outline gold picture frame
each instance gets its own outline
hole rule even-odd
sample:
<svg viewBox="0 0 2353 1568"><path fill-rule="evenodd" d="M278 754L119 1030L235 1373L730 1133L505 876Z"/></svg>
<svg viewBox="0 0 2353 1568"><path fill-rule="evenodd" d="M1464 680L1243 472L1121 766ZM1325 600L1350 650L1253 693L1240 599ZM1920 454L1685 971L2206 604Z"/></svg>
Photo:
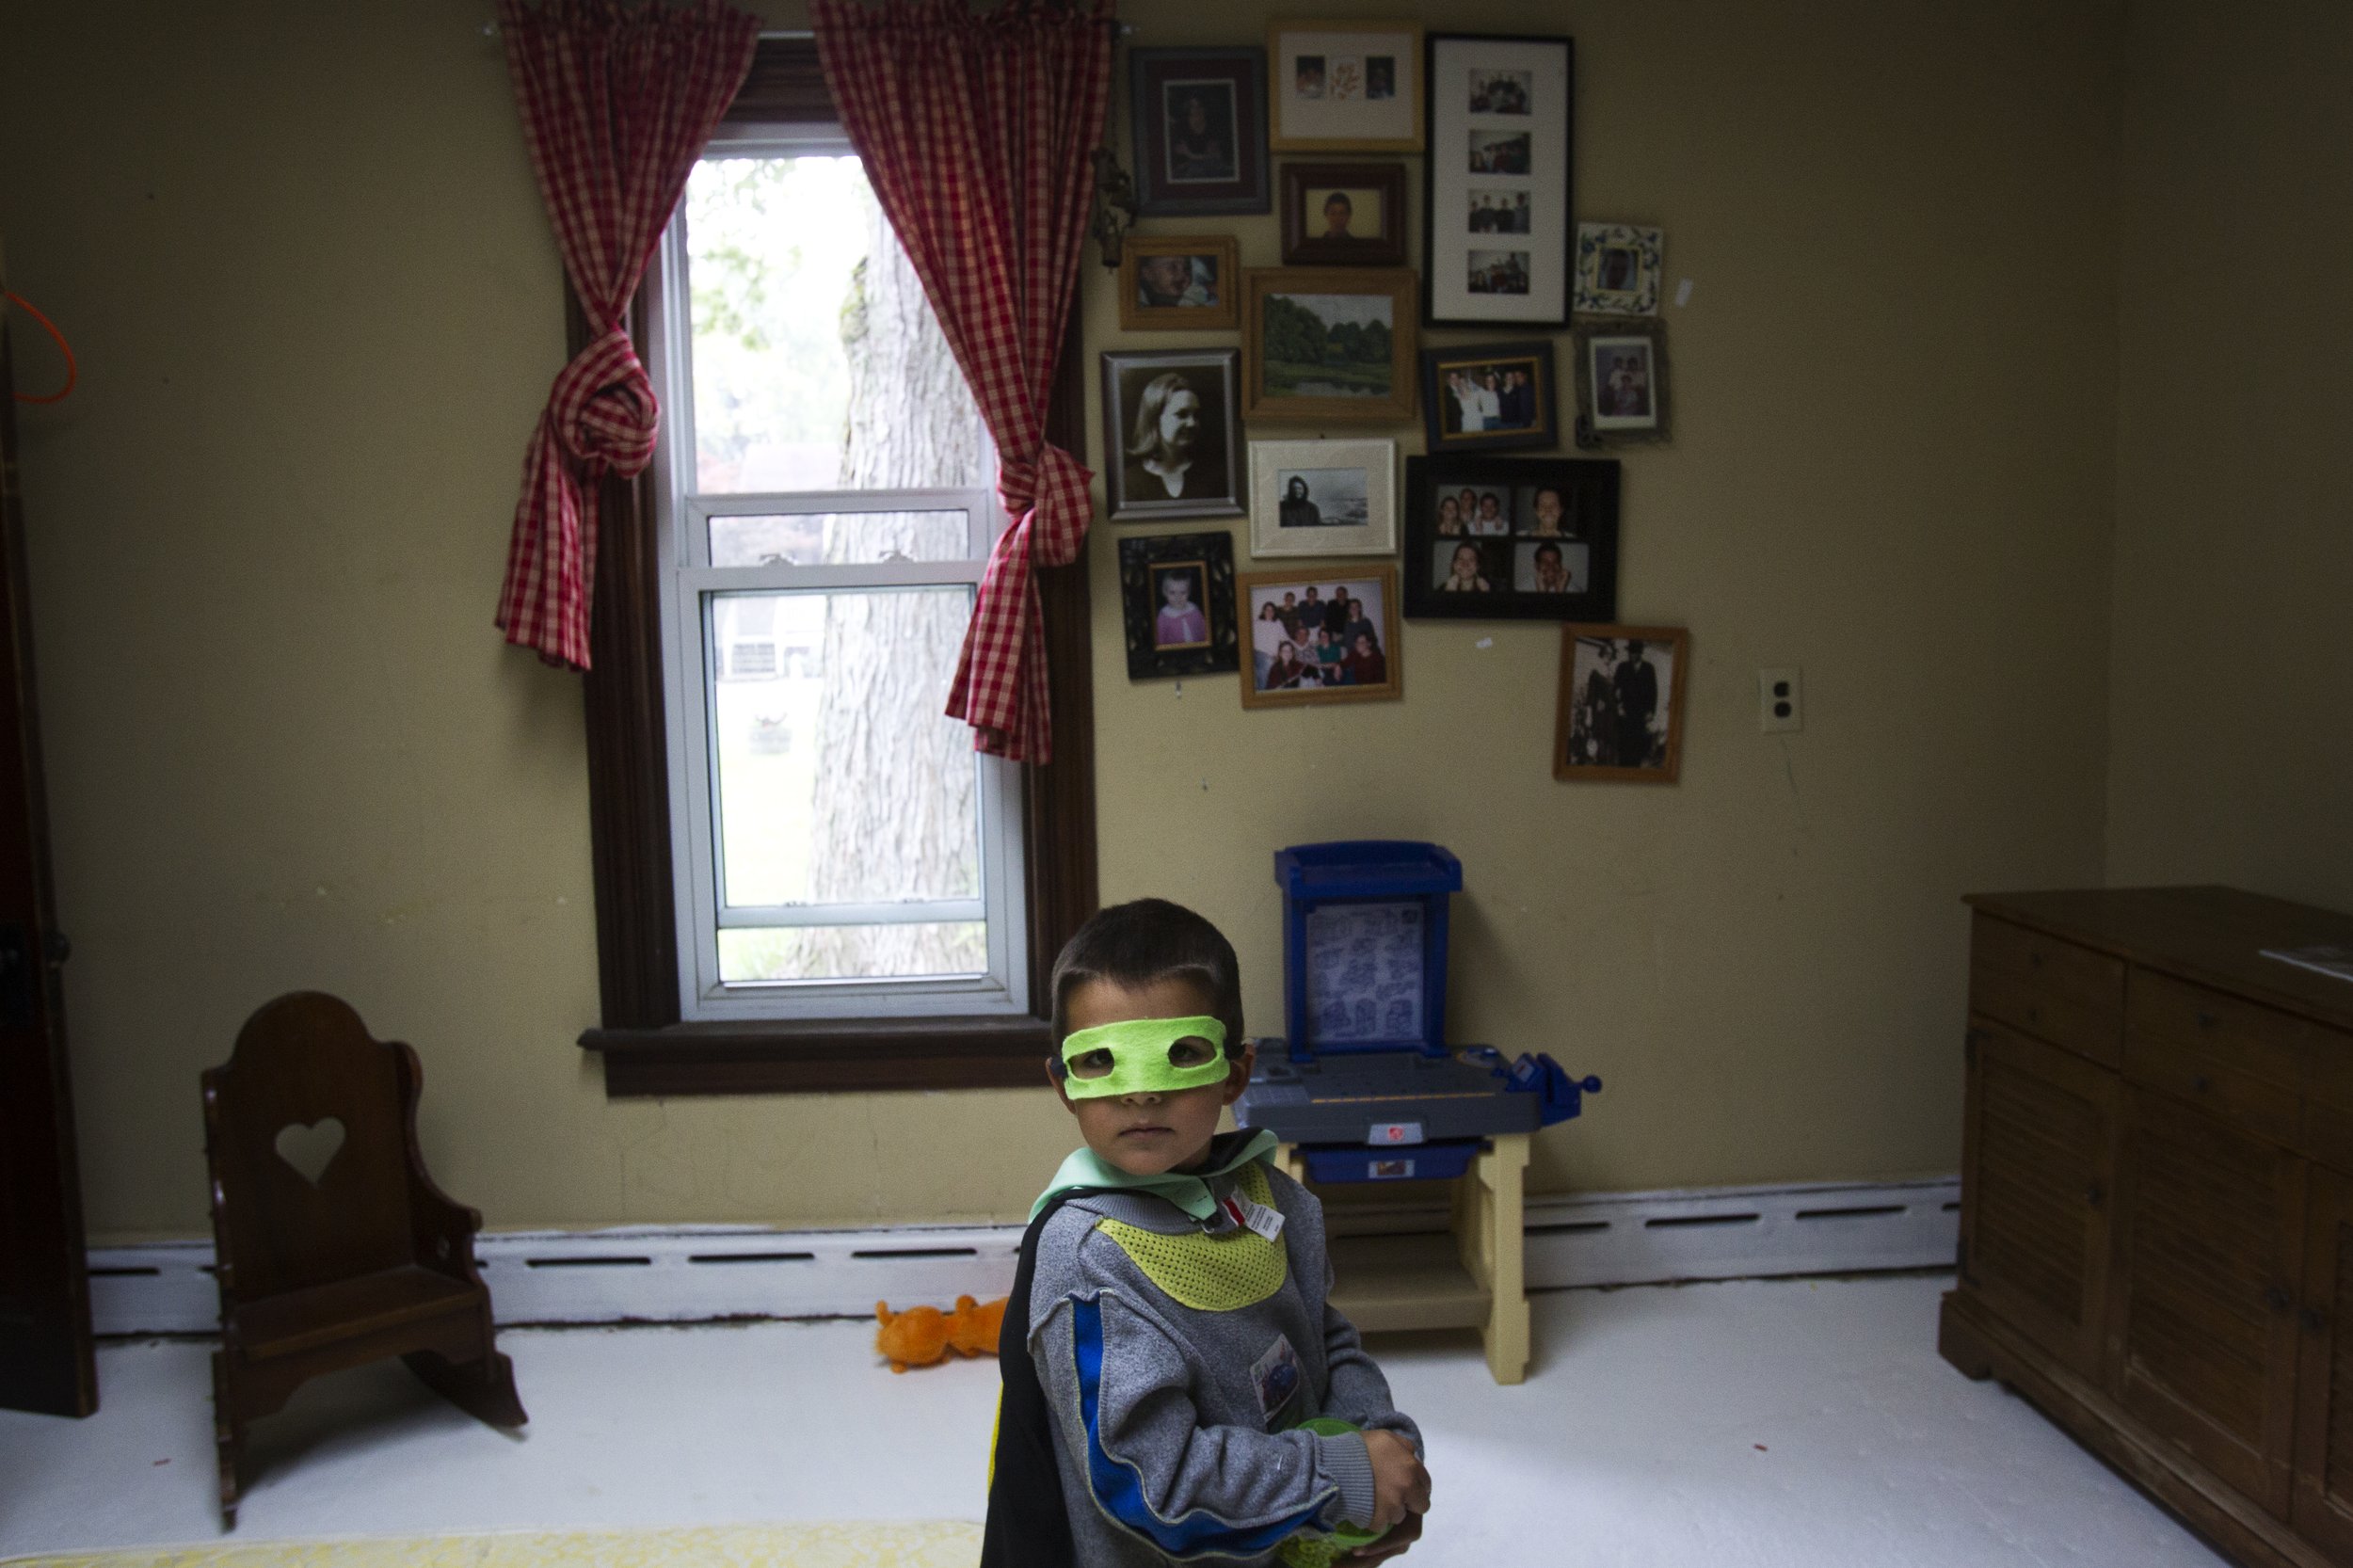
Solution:
<svg viewBox="0 0 2353 1568"><path fill-rule="evenodd" d="M1690 644L1688 629L1571 623L1563 626L1552 772L1559 780L1673 783L1678 780ZM1629 680L1627 659L1637 659L1650 667L1647 677ZM1629 763L1624 754L1629 746L1640 746L1641 760ZM1652 732L1663 698L1664 733Z"/></svg>
<svg viewBox="0 0 2353 1568"><path fill-rule="evenodd" d="M1424 136L1424 48L1421 24L1392 21L1328 21L1275 20L1268 27L1269 146L1274 152L1420 152Z"/></svg>
<svg viewBox="0 0 2353 1568"><path fill-rule="evenodd" d="M1240 699L1246 710L1401 698L1402 683L1398 571L1394 565L1290 568L1237 574L1237 619L1244 650ZM1323 639L1313 636L1305 616L1308 604L1329 605L1329 600L1308 600L1309 589L1321 596L1327 588L1361 600L1369 594L1379 601L1365 603L1360 627L1374 629L1373 647L1348 660L1349 628L1359 623L1342 617L1337 633L1342 644L1339 659L1316 658L1314 650ZM1297 620L1284 622L1280 638L1257 631L1269 609L1290 613ZM1368 650L1378 659L1378 680L1365 679ZM1283 661L1282 648L1291 649L1289 666ZM1302 642L1309 645L1309 656L1298 653Z"/></svg>
<svg viewBox="0 0 2353 1568"><path fill-rule="evenodd" d="M1243 277L1242 411L1247 418L1315 424L1337 422L1396 423L1412 420L1416 408L1418 280L1410 268L1246 268ZM1363 353L1368 342L1387 348L1385 363ZM1386 344L1366 330L1377 323Z"/></svg>
<svg viewBox="0 0 2353 1568"><path fill-rule="evenodd" d="M1232 330L1239 325L1239 283L1238 243L1234 235L1143 236L1129 234L1123 240L1119 276L1119 320L1122 330ZM1180 288L1166 264L1171 257L1190 262Z"/></svg>

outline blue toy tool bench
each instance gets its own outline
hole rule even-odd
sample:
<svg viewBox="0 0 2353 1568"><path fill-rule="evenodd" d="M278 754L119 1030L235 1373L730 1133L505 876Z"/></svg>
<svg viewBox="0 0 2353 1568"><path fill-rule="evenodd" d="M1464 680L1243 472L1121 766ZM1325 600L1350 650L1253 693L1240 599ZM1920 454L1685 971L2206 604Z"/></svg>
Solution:
<svg viewBox="0 0 2353 1568"><path fill-rule="evenodd" d="M1258 1042L1258 1066L1236 1111L1241 1126L1273 1129L1285 1144L1285 1164L1299 1179L1328 1183L1417 1179L1455 1180L1453 1236L1353 1239L1335 1241L1336 1301L1363 1329L1481 1328L1497 1382L1521 1382L1529 1348L1522 1264L1523 1181L1532 1132L1580 1113L1582 1096L1601 1089L1598 1078L1571 1079L1547 1054L1524 1054L1511 1062L1490 1046L1449 1047L1444 1039L1449 895L1463 888L1462 863L1442 846L1419 841L1359 840L1292 846L1274 856L1275 877L1284 893L1285 1037Z"/></svg>

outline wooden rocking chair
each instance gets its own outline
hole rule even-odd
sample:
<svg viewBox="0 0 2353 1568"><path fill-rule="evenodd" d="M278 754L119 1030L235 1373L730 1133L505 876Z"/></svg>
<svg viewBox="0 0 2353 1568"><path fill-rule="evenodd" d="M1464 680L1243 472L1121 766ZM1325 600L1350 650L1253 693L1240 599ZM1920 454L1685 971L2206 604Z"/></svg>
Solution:
<svg viewBox="0 0 2353 1568"><path fill-rule="evenodd" d="M265 1004L244 1024L228 1063L202 1073L222 1346L214 1358L214 1397L223 1527L234 1528L246 1422L279 1411L300 1384L316 1376L398 1353L421 1380L468 1413L500 1428L525 1423L507 1357L494 1349L490 1300L472 1256L480 1212L442 1194L424 1167L415 1129L422 1069L408 1045L373 1040L355 1010L330 995L296 992Z"/></svg>

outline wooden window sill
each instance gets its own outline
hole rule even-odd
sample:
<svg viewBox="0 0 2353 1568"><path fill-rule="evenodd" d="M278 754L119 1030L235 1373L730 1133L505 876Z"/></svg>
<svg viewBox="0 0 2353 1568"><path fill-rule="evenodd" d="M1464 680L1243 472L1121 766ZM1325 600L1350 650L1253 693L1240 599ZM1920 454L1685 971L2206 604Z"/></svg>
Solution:
<svg viewBox="0 0 2353 1568"><path fill-rule="evenodd" d="M1043 1086L1051 1032L1047 1021L1029 1016L680 1024L655 1028L593 1028L579 1036L580 1048L601 1055L607 1097L982 1088Z"/></svg>

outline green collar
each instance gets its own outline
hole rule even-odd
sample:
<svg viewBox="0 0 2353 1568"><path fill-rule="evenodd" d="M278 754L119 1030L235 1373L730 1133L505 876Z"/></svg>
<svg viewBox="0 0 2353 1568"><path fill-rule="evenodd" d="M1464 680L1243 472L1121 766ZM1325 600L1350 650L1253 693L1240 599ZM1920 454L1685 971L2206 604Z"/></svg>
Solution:
<svg viewBox="0 0 2353 1568"><path fill-rule="evenodd" d="M1145 1192L1163 1197L1196 1220L1209 1220L1216 1211L1216 1203L1209 1189L1208 1178L1227 1175L1251 1161L1267 1158L1279 1144L1271 1128L1219 1135L1210 1144L1209 1165L1201 1170L1188 1173L1173 1172L1144 1176L1132 1176L1102 1160L1091 1148L1082 1146L1065 1159L1029 1213L1032 1222L1057 1192L1075 1187L1104 1188Z"/></svg>

